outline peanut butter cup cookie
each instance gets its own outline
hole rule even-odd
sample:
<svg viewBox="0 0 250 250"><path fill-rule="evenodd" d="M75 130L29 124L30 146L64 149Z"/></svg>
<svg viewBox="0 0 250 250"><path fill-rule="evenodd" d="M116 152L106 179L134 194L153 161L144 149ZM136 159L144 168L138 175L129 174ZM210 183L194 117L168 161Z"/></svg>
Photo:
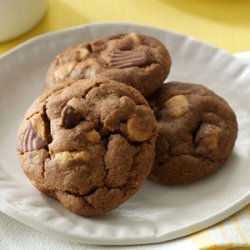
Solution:
<svg viewBox="0 0 250 250"><path fill-rule="evenodd" d="M44 193L59 200L64 206L73 212L85 216L103 214L117 207L135 193L142 185L145 179L149 174L153 163L157 125L153 112L141 94L135 89L120 83L109 80L79 80L74 82L70 81L49 89L33 103L27 112L18 132L17 148L22 168L35 187Z"/></svg>
<svg viewBox="0 0 250 250"><path fill-rule="evenodd" d="M200 85L174 82L163 85L150 99L150 103L155 112L156 118L158 122L159 132L156 144L156 155L150 178L162 184L185 184L199 179L212 173L224 164L228 159L232 152L237 135L237 123L235 114L226 101L219 97L215 93Z"/></svg>
<svg viewBox="0 0 250 250"><path fill-rule="evenodd" d="M171 60L168 52L164 45L157 40L151 37L132 33L127 34L121 34L105 37L99 40L84 43L68 49L62 53L58 55L51 65L47 74L46 86L48 87L52 86L65 79L78 79L101 78L110 79L122 82L139 90L144 96L148 96L157 90L163 83L169 72L171 64Z"/></svg>

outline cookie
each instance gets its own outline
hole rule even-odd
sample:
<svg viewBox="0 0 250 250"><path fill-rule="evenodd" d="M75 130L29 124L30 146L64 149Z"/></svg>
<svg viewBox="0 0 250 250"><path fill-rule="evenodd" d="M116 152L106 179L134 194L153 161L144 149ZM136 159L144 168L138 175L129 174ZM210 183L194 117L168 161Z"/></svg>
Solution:
<svg viewBox="0 0 250 250"><path fill-rule="evenodd" d="M164 45L157 40L151 37L132 33L127 34L121 34L105 37L99 40L84 43L74 47L69 48L65 51L57 56L51 65L47 73L46 84L47 87L53 86L62 80L69 79L75 80L80 79L102 78L116 80L127 84L139 90L144 96L148 96L156 91L162 85L168 74L170 69L171 63L170 55Z"/></svg>
<svg viewBox="0 0 250 250"><path fill-rule="evenodd" d="M156 93L149 99L151 106L154 110L158 123L159 133L156 144L156 155L153 167L150 176L151 179L160 183L170 185L188 183L199 179L212 173L222 166L228 159L232 152L237 135L237 123L235 113L230 107L227 102L213 92L201 85L175 82L171 82L166 84Z"/></svg>
<svg viewBox="0 0 250 250"><path fill-rule="evenodd" d="M50 196L57 199L67 208L71 211L84 216L103 214L117 207L135 193L142 185L145 179L149 175L153 162L155 146L155 141L157 134L157 124L153 112L147 102L139 92L133 88L111 80L89 80L69 81L48 90L34 102L28 110L18 132L17 143L17 149L21 165L25 173L37 189Z"/></svg>

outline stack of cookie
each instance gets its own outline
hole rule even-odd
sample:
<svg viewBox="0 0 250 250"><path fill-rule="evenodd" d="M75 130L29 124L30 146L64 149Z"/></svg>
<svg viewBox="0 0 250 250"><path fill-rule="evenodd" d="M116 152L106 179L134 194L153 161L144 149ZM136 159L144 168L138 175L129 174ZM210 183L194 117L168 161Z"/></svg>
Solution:
<svg viewBox="0 0 250 250"><path fill-rule="evenodd" d="M237 135L237 127L236 116L225 100L201 85L173 82L162 85L170 71L171 61L170 56L164 45L154 38L133 33L111 36L72 47L57 56L48 71L46 81L46 90L29 108L19 129L17 140L17 149L22 168L35 187L45 194L58 200L71 211L84 216L103 214L116 208L138 191L147 177L162 184L183 184L197 180L213 172L225 163L231 154Z"/></svg>

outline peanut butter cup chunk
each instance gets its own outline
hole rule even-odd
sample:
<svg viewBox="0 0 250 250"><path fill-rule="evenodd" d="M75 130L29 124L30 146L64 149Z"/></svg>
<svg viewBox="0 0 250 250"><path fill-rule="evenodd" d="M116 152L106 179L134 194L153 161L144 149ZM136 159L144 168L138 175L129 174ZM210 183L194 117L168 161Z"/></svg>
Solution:
<svg viewBox="0 0 250 250"><path fill-rule="evenodd" d="M44 94L35 101L28 110L20 127L17 139L17 149L21 165L25 173L36 188L47 195L59 200L63 205L71 211L84 216L104 214L116 208L130 197L140 188L150 172L153 163L155 148L155 142L158 130L154 114L144 97L135 89L118 82L110 80L87 80L68 81L46 90Z"/></svg>
<svg viewBox="0 0 250 250"><path fill-rule="evenodd" d="M57 56L48 70L46 84L47 87L53 86L62 80L71 79L75 80L79 79L102 78L116 80L131 86L139 90L144 96L148 96L157 90L163 83L169 73L171 65L171 59L167 50L163 44L156 39L151 37L134 33L128 33L109 36L93 41L84 43L68 49Z"/></svg>
<svg viewBox="0 0 250 250"><path fill-rule="evenodd" d="M156 143L156 155L150 177L153 180L162 184L171 185L188 183L199 179L212 173L221 167L227 161L231 154L234 146L237 135L237 123L235 114L226 101L202 85L175 82L171 82L164 85L152 96L149 99L150 104L155 113L156 118L158 122L159 134Z"/></svg>

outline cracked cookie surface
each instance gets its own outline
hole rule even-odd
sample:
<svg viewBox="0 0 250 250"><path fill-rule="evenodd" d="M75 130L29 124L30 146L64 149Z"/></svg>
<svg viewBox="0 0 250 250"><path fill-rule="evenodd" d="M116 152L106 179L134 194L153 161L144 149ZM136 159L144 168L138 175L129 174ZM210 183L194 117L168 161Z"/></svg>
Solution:
<svg viewBox="0 0 250 250"><path fill-rule="evenodd" d="M237 123L235 113L230 107L227 102L213 92L201 85L175 82L164 84L154 95L149 98L149 102L155 114L158 123L159 133L156 143L156 154L154 164L150 176L151 179L162 184L171 185L188 183L199 179L210 174L223 165L231 155L237 135Z"/></svg>
<svg viewBox="0 0 250 250"><path fill-rule="evenodd" d="M110 79L122 82L139 90L144 96L148 96L157 90L163 83L169 73L171 62L170 56L165 46L155 39L151 37L132 33L109 36L93 41L84 43L74 47L69 48L65 51L58 55L49 68L46 79L46 86L49 87L54 85L62 80L71 79L75 80L80 79L101 78Z"/></svg>
<svg viewBox="0 0 250 250"><path fill-rule="evenodd" d="M136 90L121 83L109 80L80 80L67 82L49 89L33 103L27 112L18 132L17 143L17 149L21 165L25 173L37 189L50 196L57 199L71 211L83 216L103 214L117 207L131 196L140 188L150 172L153 163L157 126L154 114L141 94Z"/></svg>

